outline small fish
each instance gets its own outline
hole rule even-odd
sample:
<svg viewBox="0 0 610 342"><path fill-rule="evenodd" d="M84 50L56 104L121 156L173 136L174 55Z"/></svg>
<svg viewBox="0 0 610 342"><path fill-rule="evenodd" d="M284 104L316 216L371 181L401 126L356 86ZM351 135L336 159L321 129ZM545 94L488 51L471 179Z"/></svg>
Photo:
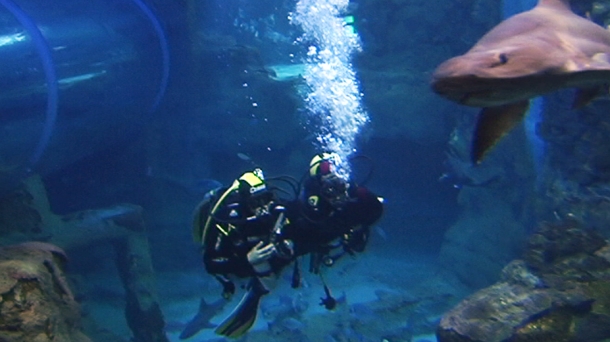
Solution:
<svg viewBox="0 0 610 342"><path fill-rule="evenodd" d="M244 161L251 162L252 160L247 154L243 153L239 152L241 153L237 153L237 157L242 160Z"/></svg>
<svg viewBox="0 0 610 342"><path fill-rule="evenodd" d="M326 295L325 299L324 297L319 298L321 299L320 305L325 307L328 310L333 310L336 306L337 302L335 298L332 295L327 285L325 283L324 286L324 290Z"/></svg>
<svg viewBox="0 0 610 342"><path fill-rule="evenodd" d="M294 65L277 65L265 66L272 72L270 76L273 80L282 82L285 81L289 81L296 80L302 77L305 72L306 65L302 64L298 64Z"/></svg>
<svg viewBox="0 0 610 342"><path fill-rule="evenodd" d="M442 173L437 180L440 182L450 179L451 177L449 173L445 172L446 173Z"/></svg>

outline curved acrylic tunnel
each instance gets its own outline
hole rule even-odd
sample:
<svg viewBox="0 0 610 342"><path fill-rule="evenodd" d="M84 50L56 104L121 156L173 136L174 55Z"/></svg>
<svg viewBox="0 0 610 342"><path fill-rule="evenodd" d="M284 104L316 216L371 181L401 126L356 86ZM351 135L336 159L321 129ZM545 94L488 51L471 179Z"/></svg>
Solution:
<svg viewBox="0 0 610 342"><path fill-rule="evenodd" d="M169 55L166 37L158 20L144 0L74 0L52 1L22 0L0 0L0 194L16 185L23 177L32 172L44 174L54 171L99 151L127 142L158 105L165 91L169 72Z"/></svg>

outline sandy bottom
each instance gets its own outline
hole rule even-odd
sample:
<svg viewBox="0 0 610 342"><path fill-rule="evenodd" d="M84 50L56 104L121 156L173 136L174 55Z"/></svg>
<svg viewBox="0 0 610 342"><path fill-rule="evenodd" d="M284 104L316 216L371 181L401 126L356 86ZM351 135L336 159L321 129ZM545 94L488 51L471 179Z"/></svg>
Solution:
<svg viewBox="0 0 610 342"><path fill-rule="evenodd" d="M332 293L339 303L333 311L329 311L319 304L324 291L320 277L309 273L307 259L301 260L302 287L294 290L290 286L292 267L287 268L277 281L275 289L262 300L256 322L248 334L239 340L246 341L313 341L332 342L355 341L397 341L436 342L434 331L443 313L467 294L456 282L447 278L437 268L433 257L404 258L366 254L354 258L346 257L332 267L323 269L324 278ZM157 280L160 302L167 326L166 330L170 341L180 341L180 333L197 312L201 298L211 303L219 300L221 289L215 280L201 269L197 272L187 273L157 273ZM128 341L131 334L124 320L124 302L121 285L117 277L112 276L100 277L96 279L88 278L87 283L96 285L92 290L96 295L82 302L85 312L97 325ZM245 291L239 287L236 295L209 321L213 324L218 324L230 313ZM183 341L224 341L211 329L203 329L196 335Z"/></svg>

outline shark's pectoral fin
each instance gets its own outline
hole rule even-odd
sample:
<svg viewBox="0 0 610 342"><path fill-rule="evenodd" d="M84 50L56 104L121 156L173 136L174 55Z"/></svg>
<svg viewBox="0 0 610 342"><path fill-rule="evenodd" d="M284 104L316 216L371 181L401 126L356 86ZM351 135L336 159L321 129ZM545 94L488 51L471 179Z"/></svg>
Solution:
<svg viewBox="0 0 610 342"><path fill-rule="evenodd" d="M576 90L575 98L572 105L572 109L578 109L583 107L589 104L593 100L597 97L604 93L608 93L608 86L596 86L598 87L584 88L580 88Z"/></svg>
<svg viewBox="0 0 610 342"><path fill-rule="evenodd" d="M527 111L529 105L529 101L523 101L496 107L483 108L479 116L475 129L472 144L471 158L473 163L479 164L487 152L522 119Z"/></svg>

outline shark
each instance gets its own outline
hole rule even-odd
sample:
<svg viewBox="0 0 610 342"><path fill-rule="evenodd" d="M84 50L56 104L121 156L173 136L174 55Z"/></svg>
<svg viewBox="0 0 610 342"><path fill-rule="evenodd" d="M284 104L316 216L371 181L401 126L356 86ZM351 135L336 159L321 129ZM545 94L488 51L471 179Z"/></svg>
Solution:
<svg viewBox="0 0 610 342"><path fill-rule="evenodd" d="M528 110L530 99L566 88L577 88L573 109L585 106L605 89L610 81L610 32L591 21L574 13L570 6L570 0L539 0L534 8L506 19L490 30L465 54L448 59L439 65L433 72L431 83L432 90L441 96L463 105L481 108L472 139L471 160L474 164L479 164L494 145L524 118Z"/></svg>
<svg viewBox="0 0 610 342"><path fill-rule="evenodd" d="M217 326L209 321L223 309L227 302L225 299L220 299L216 301L211 303L207 303L204 298L202 298L199 305L199 309L196 315L188 322L179 336L181 340L187 339L195 335L204 329L211 329Z"/></svg>

